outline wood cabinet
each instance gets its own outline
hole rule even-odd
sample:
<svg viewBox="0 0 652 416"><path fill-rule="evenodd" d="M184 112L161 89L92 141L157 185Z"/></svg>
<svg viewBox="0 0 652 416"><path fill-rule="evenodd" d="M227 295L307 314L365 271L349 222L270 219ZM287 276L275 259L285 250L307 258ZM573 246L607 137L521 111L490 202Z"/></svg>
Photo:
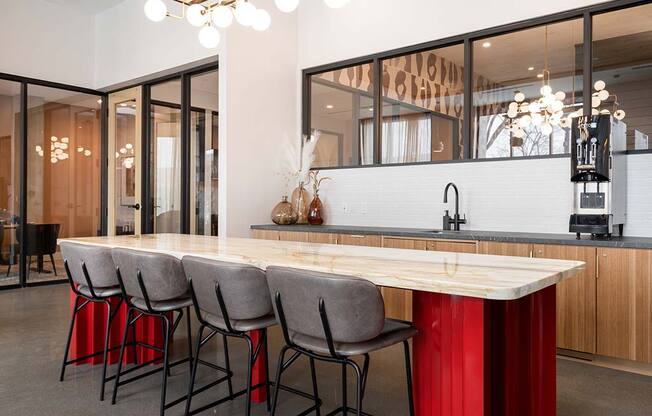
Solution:
<svg viewBox="0 0 652 416"><path fill-rule="evenodd" d="M651 363L652 361L652 250L597 248L597 354Z"/></svg>
<svg viewBox="0 0 652 416"><path fill-rule="evenodd" d="M439 240L428 240L426 248L429 251L458 252L459 253L477 253L477 241L461 241Z"/></svg>
<svg viewBox="0 0 652 416"><path fill-rule="evenodd" d="M557 284L557 347L566 349L589 353L596 353L596 248L590 247L559 245L547 245L535 244L533 248L534 257L541 258L582 261L586 263L585 270L577 276L573 277Z"/></svg>
<svg viewBox="0 0 652 416"><path fill-rule="evenodd" d="M483 254L528 257L532 257L532 244L498 242L490 241L480 241L478 244L478 253Z"/></svg>
<svg viewBox="0 0 652 416"><path fill-rule="evenodd" d="M381 290L385 303L385 308L386 316L392 318L410 321L412 320L412 291L408 290L393 288L382 288ZM417 239L383 237L383 247L390 248L420 250L426 250L427 244L427 240L415 240Z"/></svg>
<svg viewBox="0 0 652 416"><path fill-rule="evenodd" d="M426 250L427 246L427 240L420 240L407 238L395 237L383 237L383 247L390 248L396 248L418 250Z"/></svg>
<svg viewBox="0 0 652 416"><path fill-rule="evenodd" d="M338 237L338 244L347 245L361 246L380 247L382 246L382 236L376 235L360 235L340 234Z"/></svg>
<svg viewBox="0 0 652 416"><path fill-rule="evenodd" d="M251 230L251 237L255 239L276 240L280 240L280 232L278 231L266 230Z"/></svg>

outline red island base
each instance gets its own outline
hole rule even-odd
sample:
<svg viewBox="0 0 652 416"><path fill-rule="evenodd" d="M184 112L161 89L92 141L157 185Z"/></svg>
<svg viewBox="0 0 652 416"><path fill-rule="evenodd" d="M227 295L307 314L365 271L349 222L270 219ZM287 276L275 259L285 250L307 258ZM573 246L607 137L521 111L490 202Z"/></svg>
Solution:
<svg viewBox="0 0 652 416"><path fill-rule="evenodd" d="M556 410L556 287L552 286L517 300L501 301L414 291L413 320L419 331L414 340L414 382L415 410L417 416L480 416L485 415L528 416L555 416Z"/></svg>

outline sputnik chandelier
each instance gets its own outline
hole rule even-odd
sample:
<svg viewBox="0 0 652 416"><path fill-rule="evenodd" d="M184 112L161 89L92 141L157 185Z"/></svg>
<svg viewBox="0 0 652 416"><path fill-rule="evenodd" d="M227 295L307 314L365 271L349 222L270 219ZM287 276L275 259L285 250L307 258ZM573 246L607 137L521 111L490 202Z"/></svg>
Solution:
<svg viewBox="0 0 652 416"><path fill-rule="evenodd" d="M182 20L187 20L192 26L201 27L198 36L199 42L205 47L210 49L218 47L221 37L217 28L226 29L233 23L234 18L241 26L250 27L257 31L265 31L271 26L271 16L266 10L257 8L250 0L170 0L175 3L179 3L181 8L180 14L174 14L170 12L164 0L147 0L144 6L144 11L147 18L155 22L163 21L166 17L170 17ZM277 7L280 11L287 13L293 12L298 6L301 0L274 0ZM346 5L351 0L324 0L325 4L332 8L340 8Z"/></svg>
<svg viewBox="0 0 652 416"><path fill-rule="evenodd" d="M582 107L564 116L564 111L582 105L573 103L568 105L564 103L567 94L563 91L553 92L550 81L550 72L548 68L548 28L545 27L544 70L537 76L542 79L543 84L540 90L541 97L530 102L526 101L526 97L523 92L517 91L514 96L514 101L508 105L507 118L505 125L515 138L522 139L527 135L526 131L532 127L537 128L539 132L545 136L552 135L555 125L565 129L571 126L573 118L583 116L583 111ZM605 108L599 109L608 99L613 98L613 117L620 121L625 118L625 112L618 108L619 104L616 96L609 93L606 89L606 82L599 80L594 83L595 92L591 96L591 115L611 114L610 110Z"/></svg>

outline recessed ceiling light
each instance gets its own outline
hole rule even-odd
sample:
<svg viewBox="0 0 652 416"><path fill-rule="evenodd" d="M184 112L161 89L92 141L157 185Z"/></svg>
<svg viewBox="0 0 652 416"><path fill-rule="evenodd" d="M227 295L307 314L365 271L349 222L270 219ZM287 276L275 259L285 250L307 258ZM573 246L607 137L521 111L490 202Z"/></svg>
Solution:
<svg viewBox="0 0 652 416"><path fill-rule="evenodd" d="M329 109L333 109L334 107L335 106L328 104L330 105L326 105L326 108Z"/></svg>
<svg viewBox="0 0 652 416"><path fill-rule="evenodd" d="M487 41L485 41L482 45L482 47L487 48L491 47L491 43Z"/></svg>
<svg viewBox="0 0 652 416"><path fill-rule="evenodd" d="M528 71L533 71L535 68L533 66L529 66L531 67L528 67Z"/></svg>
<svg viewBox="0 0 652 416"><path fill-rule="evenodd" d="M426 87L421 87L422 92L423 91L426 90Z"/></svg>
<svg viewBox="0 0 652 416"><path fill-rule="evenodd" d="M543 78L544 76L544 74L543 73L539 73L538 75L537 73L537 78Z"/></svg>

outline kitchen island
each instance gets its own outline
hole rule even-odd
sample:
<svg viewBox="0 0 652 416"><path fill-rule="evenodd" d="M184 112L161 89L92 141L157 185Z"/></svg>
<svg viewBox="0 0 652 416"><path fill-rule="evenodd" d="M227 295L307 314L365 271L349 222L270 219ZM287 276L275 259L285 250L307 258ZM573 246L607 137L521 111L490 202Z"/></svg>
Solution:
<svg viewBox="0 0 652 416"><path fill-rule="evenodd" d="M420 332L414 340L414 374L416 414L420 416L441 415L554 415L556 411L555 328L555 285L581 271L584 266L583 262L457 253L275 241L167 234L160 235L78 238L66 240L83 244L125 248L170 254L179 258L189 255L256 266L264 269L271 265L333 273L366 279L379 286L414 290L413 320Z"/></svg>

